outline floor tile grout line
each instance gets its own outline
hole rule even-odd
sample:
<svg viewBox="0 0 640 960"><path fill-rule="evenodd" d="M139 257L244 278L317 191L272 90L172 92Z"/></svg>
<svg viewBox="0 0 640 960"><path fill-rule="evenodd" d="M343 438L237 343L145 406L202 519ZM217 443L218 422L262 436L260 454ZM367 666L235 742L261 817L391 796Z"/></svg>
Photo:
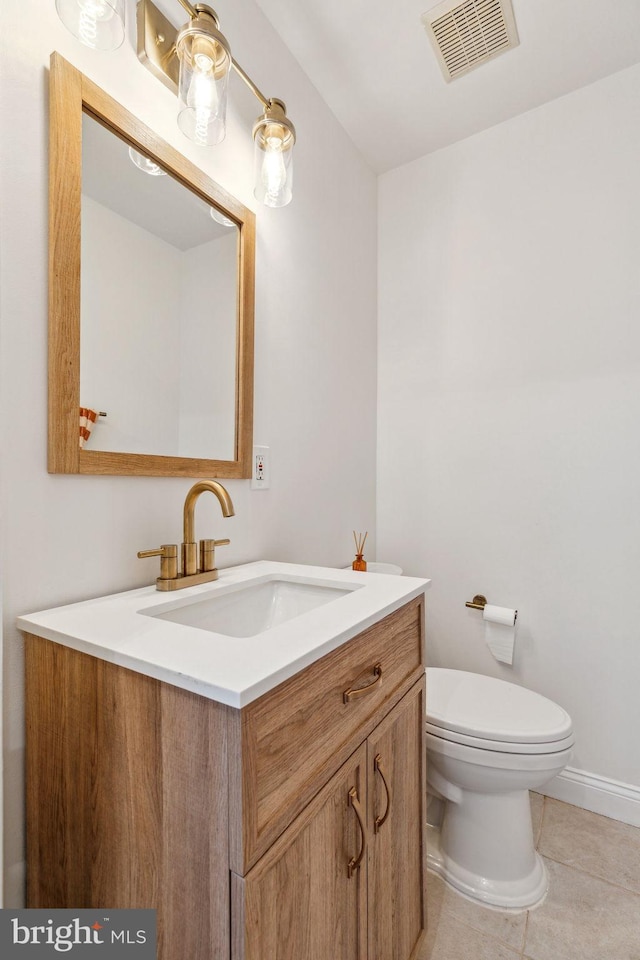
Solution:
<svg viewBox="0 0 640 960"><path fill-rule="evenodd" d="M528 928L529 928L530 910L527 910L524 928L523 932L522 951L522 956L524 957L526 949ZM540 905L541 909L544 905L544 902ZM546 893L545 898L546 900Z"/></svg>
<svg viewBox="0 0 640 960"><path fill-rule="evenodd" d="M542 798L542 806L539 825L537 831L537 835L534 839L534 846L537 851L541 840L545 817L545 813L547 804L547 797L541 794Z"/></svg>
<svg viewBox="0 0 640 960"><path fill-rule="evenodd" d="M497 943L508 950L516 956L520 959L522 955L521 951L511 945L499 937L489 933L474 926L466 920L461 920L451 916L452 921L477 933L484 937L488 940Z"/></svg>
<svg viewBox="0 0 640 960"><path fill-rule="evenodd" d="M451 918L454 922L459 923L476 932L499 944L520 957L525 945L524 938L520 948L515 947L499 936L489 933L479 927L475 926L467 920L462 920L453 916Z"/></svg>
<svg viewBox="0 0 640 960"><path fill-rule="evenodd" d="M540 854L544 859L565 867L592 879L598 880L614 888L633 895L640 898L640 891L615 882L585 869L555 858L546 854Z"/></svg>

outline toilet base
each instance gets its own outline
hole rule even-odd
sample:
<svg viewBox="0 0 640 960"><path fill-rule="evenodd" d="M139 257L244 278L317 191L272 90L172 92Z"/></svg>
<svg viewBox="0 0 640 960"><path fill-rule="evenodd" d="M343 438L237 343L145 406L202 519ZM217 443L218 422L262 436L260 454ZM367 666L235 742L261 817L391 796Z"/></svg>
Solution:
<svg viewBox="0 0 640 960"><path fill-rule="evenodd" d="M493 909L517 913L540 906L545 899L548 888L547 872L541 857L537 852L533 852L531 868L527 874L516 879L502 880L492 879L478 875L463 867L442 850L440 828L428 824L427 829L427 867L460 894L471 901Z"/></svg>

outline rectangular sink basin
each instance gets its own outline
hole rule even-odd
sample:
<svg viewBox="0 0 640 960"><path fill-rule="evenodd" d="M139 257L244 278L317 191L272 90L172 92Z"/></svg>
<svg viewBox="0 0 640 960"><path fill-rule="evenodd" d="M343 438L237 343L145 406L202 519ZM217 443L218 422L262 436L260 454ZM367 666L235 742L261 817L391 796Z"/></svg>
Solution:
<svg viewBox="0 0 640 960"><path fill-rule="evenodd" d="M273 578L251 583L231 591L211 593L182 603L175 601L170 604L142 611L145 615L220 634L238 638L255 636L294 618L351 593L357 586L339 587L318 581L299 582L285 579Z"/></svg>

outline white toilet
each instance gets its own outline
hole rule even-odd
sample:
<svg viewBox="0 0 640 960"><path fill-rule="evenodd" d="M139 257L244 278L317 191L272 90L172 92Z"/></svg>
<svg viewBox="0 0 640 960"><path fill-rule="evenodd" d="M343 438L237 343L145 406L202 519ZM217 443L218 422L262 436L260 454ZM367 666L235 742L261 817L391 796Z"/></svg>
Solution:
<svg viewBox="0 0 640 960"><path fill-rule="evenodd" d="M528 790L540 787L563 770L568 762L574 741L571 718L560 706L538 694L506 681L457 670L427 667L427 770L428 794L443 802L440 823L428 827L428 867L468 898L501 909L521 909L537 906L544 898L548 883L544 865L534 846Z"/></svg>

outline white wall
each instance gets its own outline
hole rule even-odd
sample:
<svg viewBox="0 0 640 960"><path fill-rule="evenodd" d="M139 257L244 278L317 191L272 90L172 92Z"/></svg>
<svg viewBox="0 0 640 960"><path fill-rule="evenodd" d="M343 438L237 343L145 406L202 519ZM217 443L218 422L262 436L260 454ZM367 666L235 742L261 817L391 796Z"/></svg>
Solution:
<svg viewBox="0 0 640 960"><path fill-rule="evenodd" d="M179 452L181 456L198 456L232 460L235 456L235 423L237 366L236 359L238 230L234 225L225 235L190 249L183 254L181 308Z"/></svg>
<svg viewBox="0 0 640 960"><path fill-rule="evenodd" d="M401 564L407 573L432 577L427 617L429 662L516 680L557 700L571 713L578 737L572 767L640 787L638 682L640 663L640 215L640 65L379 178L379 402L378 555ZM513 669L496 663L484 645L481 616L463 605L479 592L493 603L520 609L520 631Z"/></svg>
<svg viewBox="0 0 640 960"><path fill-rule="evenodd" d="M2 399L2 548L4 615L5 906L18 905L23 898L23 646L14 625L16 614L151 583L157 574L155 560L137 561L136 550L181 540L182 505L190 483L182 479L49 476L46 471L47 231L47 73L50 51L57 50L243 202L254 209L251 123L261 110L239 79L231 78L231 112L226 142L208 152L190 145L176 128L176 99L137 60L130 16L126 43L115 53L93 53L80 45L58 22L54 4L35 0L4 0L1 13L0 166L2 201L0 332ZM268 94L285 98L298 132L294 202L284 210L257 210L257 246L255 440L271 449L271 490L252 492L247 481L228 482L237 516L223 521L214 498L200 502L196 522L216 536L230 536L232 544L219 552L222 566L262 557L342 566L351 558L351 529L369 529L374 550L376 180L355 152L345 134L252 0L220 0L215 7L238 60ZM167 6L177 22L184 16L177 2Z"/></svg>
<svg viewBox="0 0 640 960"><path fill-rule="evenodd" d="M80 406L107 413L107 418L99 418L87 443L87 449L175 455L179 445L180 368L176 361L181 345L182 276L183 252L83 193L82 202L82 240Z"/></svg>

